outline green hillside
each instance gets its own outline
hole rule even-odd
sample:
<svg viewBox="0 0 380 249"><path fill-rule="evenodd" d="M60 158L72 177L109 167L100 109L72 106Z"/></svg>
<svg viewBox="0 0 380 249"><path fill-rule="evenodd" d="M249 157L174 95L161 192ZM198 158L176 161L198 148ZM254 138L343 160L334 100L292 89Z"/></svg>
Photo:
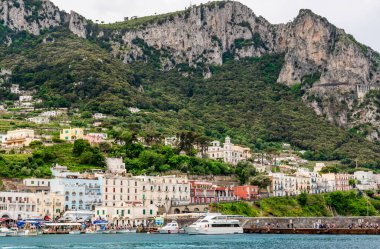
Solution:
<svg viewBox="0 0 380 249"><path fill-rule="evenodd" d="M128 66L112 56L104 45L76 37L63 27L36 37L23 33L13 34L13 45L0 47L0 67L13 70L12 78L5 84L18 83L25 89L33 89L37 91L36 96L44 100L40 107L75 107L82 111L86 110L114 115L118 118L111 123L109 128L118 127L131 129L144 136L157 136L174 135L184 131L190 131L212 139L221 139L227 135L233 137L233 142L247 145L256 150L264 150L280 142L288 142L300 149L306 150L305 158L317 160L340 160L352 167L356 159L361 166L375 169L380 167L378 156L380 149L379 144L368 141L357 135L353 135L329 123L303 104L296 89L291 89L286 86L276 83L283 61L283 55L266 56L262 58L249 58L238 61L228 61L228 55L224 66L214 66L210 68L213 75L210 79L204 79L202 64L196 70L182 64L167 72L161 70L160 62L157 55L162 52L147 46L143 40L133 41L142 48L148 59L147 63L136 63ZM143 110L138 114L130 114L127 108L132 106ZM7 95L0 95L0 101L6 99Z"/></svg>

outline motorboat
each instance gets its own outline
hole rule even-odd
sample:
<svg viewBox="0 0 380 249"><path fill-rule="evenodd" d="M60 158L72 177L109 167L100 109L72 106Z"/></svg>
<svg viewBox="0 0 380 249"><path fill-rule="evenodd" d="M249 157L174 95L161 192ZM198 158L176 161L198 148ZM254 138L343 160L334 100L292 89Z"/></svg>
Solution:
<svg viewBox="0 0 380 249"><path fill-rule="evenodd" d="M162 234L173 234L184 233L184 230L180 228L177 222L176 221L172 221L165 226L159 229L159 233Z"/></svg>
<svg viewBox="0 0 380 249"><path fill-rule="evenodd" d="M243 234L243 228L240 224L239 218L244 218L241 216L228 215L214 214L208 214L205 216L201 217L195 222L189 226L184 228L186 232L191 235L211 235L232 234Z"/></svg>
<svg viewBox="0 0 380 249"><path fill-rule="evenodd" d="M80 235L81 233L81 231L79 230L73 230L68 233L71 235Z"/></svg>

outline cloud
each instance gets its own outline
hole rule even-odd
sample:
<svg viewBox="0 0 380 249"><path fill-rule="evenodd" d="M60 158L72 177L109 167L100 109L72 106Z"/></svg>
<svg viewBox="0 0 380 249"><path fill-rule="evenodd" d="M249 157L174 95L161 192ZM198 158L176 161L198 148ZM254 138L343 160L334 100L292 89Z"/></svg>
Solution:
<svg viewBox="0 0 380 249"><path fill-rule="evenodd" d="M307 8L312 10L316 13L327 18L333 24L351 34L359 41L370 46L380 52L380 32L378 32L380 21L380 0L273 0L241 0L242 3L250 7L256 14L262 16L272 23L282 23L290 21L297 16L299 9ZM114 0L110 1L104 0L51 0L62 9L68 11L73 10L92 20L99 20L107 22L122 21L124 17L152 15L182 10L192 4L206 3L209 0Z"/></svg>

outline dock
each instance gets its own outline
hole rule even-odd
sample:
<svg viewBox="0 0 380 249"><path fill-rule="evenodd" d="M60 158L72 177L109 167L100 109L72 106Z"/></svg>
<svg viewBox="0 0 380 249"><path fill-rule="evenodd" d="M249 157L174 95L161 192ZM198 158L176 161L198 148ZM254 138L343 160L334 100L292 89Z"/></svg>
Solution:
<svg viewBox="0 0 380 249"><path fill-rule="evenodd" d="M269 228L271 229L263 228L244 228L244 233L251 234L305 234L310 235L314 234L318 235L380 235L380 229L368 228L359 229L357 228L350 229L342 228L320 229L308 228Z"/></svg>

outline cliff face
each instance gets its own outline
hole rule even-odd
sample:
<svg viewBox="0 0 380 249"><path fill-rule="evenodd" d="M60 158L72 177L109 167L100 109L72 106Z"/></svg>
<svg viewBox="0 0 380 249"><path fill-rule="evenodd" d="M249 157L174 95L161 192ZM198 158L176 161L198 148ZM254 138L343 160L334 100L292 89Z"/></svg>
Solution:
<svg viewBox="0 0 380 249"><path fill-rule="evenodd" d="M315 14L308 10L301 10L299 14L293 21L286 24L273 25L261 17L256 16L251 9L237 2L216 2L191 8L180 12L107 25L97 25L73 12L69 14L61 11L48 0L0 0L0 18L6 26L15 31L27 31L38 36L42 30L58 26L66 26L77 36L94 40L111 45L111 54L127 63L139 60L145 61L154 54L164 70L170 70L180 63L204 69L205 77L211 77L207 66L212 64L221 65L225 59L236 59L281 53L286 58L277 82L289 85L300 84L305 92L304 101L318 113L327 117L330 121L347 128L362 124L363 119L379 128L376 106L368 109L362 107L357 94L357 85L374 86L380 83L380 55L373 50L355 41L353 37L331 24L326 19Z"/></svg>

